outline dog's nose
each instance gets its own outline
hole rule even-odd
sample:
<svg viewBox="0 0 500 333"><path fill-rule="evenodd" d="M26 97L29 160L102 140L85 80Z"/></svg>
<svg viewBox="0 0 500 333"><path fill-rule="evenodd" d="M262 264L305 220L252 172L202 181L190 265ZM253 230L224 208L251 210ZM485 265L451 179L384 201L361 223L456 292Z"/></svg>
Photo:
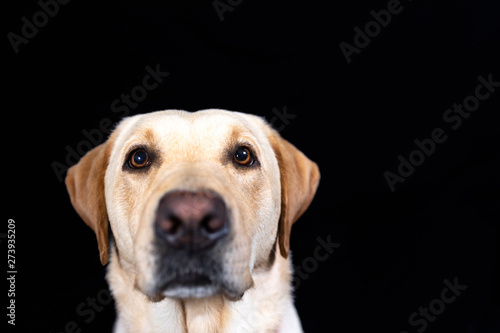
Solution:
<svg viewBox="0 0 500 333"><path fill-rule="evenodd" d="M183 248L193 250L198 250L207 248L213 245L220 239L228 234L229 225L226 207L223 200L217 195L211 192L198 191L200 192L177 191L166 194L160 201L156 213L156 221L155 219L156 232L171 246L177 248Z"/></svg>

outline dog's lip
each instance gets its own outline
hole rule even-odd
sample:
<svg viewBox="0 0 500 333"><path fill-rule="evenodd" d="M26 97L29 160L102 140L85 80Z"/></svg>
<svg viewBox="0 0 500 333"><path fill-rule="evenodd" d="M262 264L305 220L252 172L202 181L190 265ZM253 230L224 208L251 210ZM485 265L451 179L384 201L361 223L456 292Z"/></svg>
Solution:
<svg viewBox="0 0 500 333"><path fill-rule="evenodd" d="M187 272L189 273L180 274L175 277L169 281L165 284L164 289L173 288L178 286L191 287L189 286L196 287L203 286L213 284L213 280L207 275L202 273L194 272Z"/></svg>
<svg viewBox="0 0 500 333"><path fill-rule="evenodd" d="M214 294L223 294L228 300L235 301L240 300L243 296L246 290L237 290L232 286L222 282L202 272L188 272L181 274L176 274L176 276L158 285L154 292L148 296L157 301L161 300L165 297L182 298L201 298L210 296Z"/></svg>
<svg viewBox="0 0 500 333"><path fill-rule="evenodd" d="M164 296L183 299L184 298L205 298L221 292L221 286L217 281L210 278L207 274L190 272L190 273L179 274L164 283L160 289L160 293Z"/></svg>

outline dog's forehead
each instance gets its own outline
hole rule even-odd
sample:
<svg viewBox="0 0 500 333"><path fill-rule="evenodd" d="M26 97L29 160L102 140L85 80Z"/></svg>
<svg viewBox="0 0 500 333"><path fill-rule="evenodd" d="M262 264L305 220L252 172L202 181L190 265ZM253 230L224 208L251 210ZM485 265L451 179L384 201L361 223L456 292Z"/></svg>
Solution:
<svg viewBox="0 0 500 333"><path fill-rule="evenodd" d="M250 141L254 144L266 139L263 130L265 123L260 117L241 113L215 109L193 112L173 110L160 111L131 117L124 120L117 128L119 133L116 148L120 150L142 144L152 144L173 149L182 149L188 145L216 149L235 140Z"/></svg>

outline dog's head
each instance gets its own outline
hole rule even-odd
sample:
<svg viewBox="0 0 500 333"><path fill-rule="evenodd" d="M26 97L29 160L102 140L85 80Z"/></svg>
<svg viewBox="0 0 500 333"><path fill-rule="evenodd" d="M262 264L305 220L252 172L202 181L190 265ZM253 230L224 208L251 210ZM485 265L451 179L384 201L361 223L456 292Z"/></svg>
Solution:
<svg viewBox="0 0 500 333"><path fill-rule="evenodd" d="M257 116L220 110L206 110L192 113L173 110L134 116L122 121L107 141L86 154L79 163L68 170L66 182L72 203L79 215L96 233L102 265L107 263L109 255L108 232L108 220L114 236L119 261L122 268L134 274L136 288L152 298L162 296L183 298L204 297L219 293L236 300L253 284L252 271L271 262L278 241L281 256L288 257L291 226L310 205L318 184L319 174L317 166Z"/></svg>

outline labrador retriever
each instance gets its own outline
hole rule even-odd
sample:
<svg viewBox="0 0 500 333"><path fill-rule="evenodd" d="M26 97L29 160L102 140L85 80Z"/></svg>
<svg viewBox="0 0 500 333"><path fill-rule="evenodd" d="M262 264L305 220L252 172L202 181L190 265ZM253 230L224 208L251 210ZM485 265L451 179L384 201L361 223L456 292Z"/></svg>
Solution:
<svg viewBox="0 0 500 333"><path fill-rule="evenodd" d="M291 286L290 235L292 225L306 210L314 196L320 177L317 165L284 139L261 118L253 115L215 109L194 112L172 110L162 111L125 118L112 133L106 142L90 151L75 165L68 170L66 182L72 205L83 220L96 234L101 263L105 265L109 260L107 279L118 309L114 332L224 333L252 332L285 333L303 332L293 303Z"/></svg>

